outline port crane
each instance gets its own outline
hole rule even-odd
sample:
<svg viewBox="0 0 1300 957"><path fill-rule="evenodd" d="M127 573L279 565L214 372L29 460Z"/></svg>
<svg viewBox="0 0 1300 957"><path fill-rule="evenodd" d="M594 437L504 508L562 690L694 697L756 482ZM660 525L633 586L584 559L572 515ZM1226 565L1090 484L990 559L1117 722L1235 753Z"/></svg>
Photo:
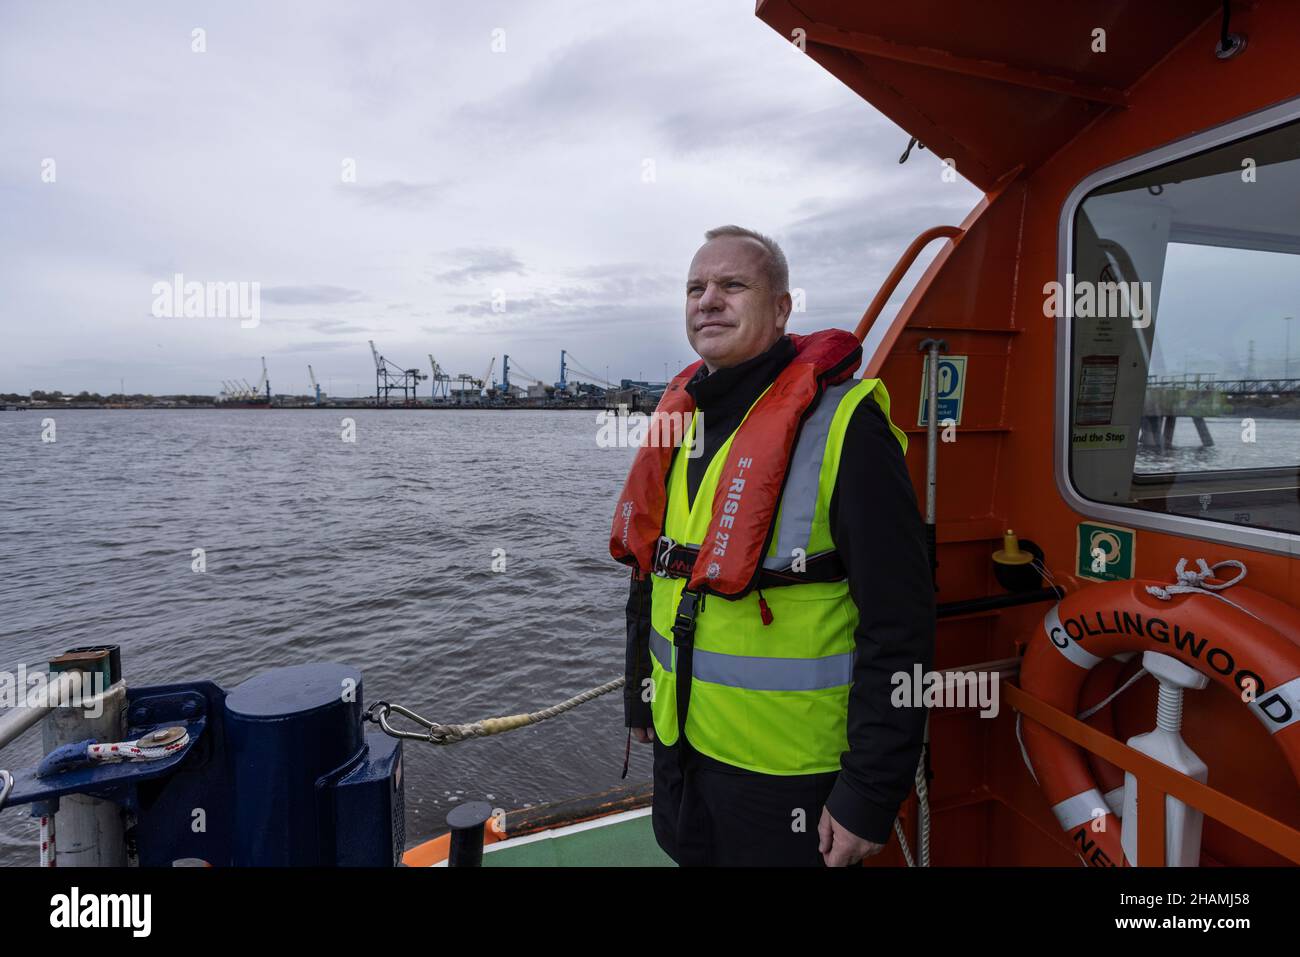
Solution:
<svg viewBox="0 0 1300 957"><path fill-rule="evenodd" d="M450 389L451 376L435 361L433 354L428 355L432 375L431 398L439 398L440 389L444 398L448 396Z"/></svg>
<svg viewBox="0 0 1300 957"><path fill-rule="evenodd" d="M570 352L562 351L561 358L561 383L567 383L567 374L570 369L575 370L587 380L608 390L618 390L620 386L607 381L593 373L579 362Z"/></svg>
<svg viewBox="0 0 1300 957"><path fill-rule="evenodd" d="M309 377L311 384L314 397L314 404L319 407L322 403L322 399L323 395L319 386L314 376L314 372L310 363L308 366Z"/></svg>
<svg viewBox="0 0 1300 957"><path fill-rule="evenodd" d="M223 392L217 397L219 402L246 402L263 400L269 404L271 396L269 379L265 357L261 357L262 367L261 377L256 385L249 384L246 379L236 378L228 381L222 380Z"/></svg>
<svg viewBox="0 0 1300 957"><path fill-rule="evenodd" d="M516 363L513 369L516 379L544 386L548 385L545 381L531 374ZM506 395L510 395L510 378L511 368L508 354L504 358L504 366L503 381L501 385L501 391Z"/></svg>
<svg viewBox="0 0 1300 957"><path fill-rule="evenodd" d="M412 405L415 400L418 383L430 377L414 368L403 369L383 357L378 351L373 340L369 341L376 368L376 405L388 406L390 394L395 391L401 391L404 405Z"/></svg>

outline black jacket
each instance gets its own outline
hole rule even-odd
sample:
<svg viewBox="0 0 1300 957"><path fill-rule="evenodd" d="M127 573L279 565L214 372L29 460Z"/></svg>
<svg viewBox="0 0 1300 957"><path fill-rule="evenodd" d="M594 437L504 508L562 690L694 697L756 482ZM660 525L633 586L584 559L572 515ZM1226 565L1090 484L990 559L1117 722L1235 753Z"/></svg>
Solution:
<svg viewBox="0 0 1300 957"><path fill-rule="evenodd" d="M830 514L833 541L845 567L852 597L859 612L853 682L849 695L847 733L849 748L841 757L841 770L826 805L837 822L859 837L879 843L887 842L899 806L911 789L922 745L925 709L891 706L892 675L911 671L918 661L926 672L932 668L935 621L934 597L923 525L902 453L879 406L864 400L854 412L847 429ZM769 351L734 367L708 375L704 369L687 387L696 401L704 426L702 455L688 460L687 479L691 501L713 455L734 431L757 396L795 356L792 340L784 336ZM644 699L649 676L650 582L633 578L626 607L627 627L625 722L629 727L652 727L650 706ZM727 770L755 774L725 764ZM700 760L720 764L700 754Z"/></svg>

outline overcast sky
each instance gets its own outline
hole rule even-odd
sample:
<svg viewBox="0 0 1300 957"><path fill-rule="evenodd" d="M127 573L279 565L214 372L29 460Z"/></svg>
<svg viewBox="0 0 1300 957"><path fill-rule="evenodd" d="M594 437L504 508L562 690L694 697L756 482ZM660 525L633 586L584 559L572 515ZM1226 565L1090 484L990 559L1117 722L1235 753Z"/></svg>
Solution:
<svg viewBox="0 0 1300 957"><path fill-rule="evenodd" d="M306 392L308 362L327 391L341 395L374 390L368 338L400 365L426 367L430 352L450 371L482 376L492 355L551 382L563 347L599 375L659 379L693 359L683 333L684 271L706 228L733 221L774 235L788 251L792 285L806 289L807 307L791 331L853 325L907 242L929 225L959 222L980 195L965 181L942 182L938 160L925 151L898 165L907 136L754 16L752 0L662 0L658 2L316 2L3 3L0 10L0 278L3 290L0 392L46 389L108 391L214 393L224 377L256 380L265 354L275 392ZM153 285L181 273L187 281L261 283L261 323L251 329L232 319L155 317Z"/></svg>

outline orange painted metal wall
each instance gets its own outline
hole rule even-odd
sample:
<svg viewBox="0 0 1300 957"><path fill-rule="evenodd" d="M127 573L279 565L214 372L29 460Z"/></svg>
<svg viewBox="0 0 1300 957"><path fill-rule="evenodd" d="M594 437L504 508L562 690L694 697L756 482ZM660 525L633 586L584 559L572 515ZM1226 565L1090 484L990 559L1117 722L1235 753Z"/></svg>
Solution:
<svg viewBox="0 0 1300 957"><path fill-rule="evenodd" d="M1226 63L1213 57L1219 22L1208 22L1128 89L1128 107L1107 112L1037 169L1001 188L967 222L968 231L955 248L937 258L901 311L890 350L871 365L890 388L894 419L910 433L909 467L922 502L926 475L924 431L917 426L924 338L944 337L948 353L968 356L964 412L955 443L940 443L938 468L939 602L1003 593L992 577L989 557L1005 527L1040 544L1057 582L1070 589L1088 584L1073 578L1077 524L1090 518L1067 507L1054 480L1056 320L1043 317L1043 285L1057 278L1059 217L1067 195L1090 172L1300 94L1300 5L1269 2L1234 13L1233 28L1250 36L1247 54ZM983 721L972 712L932 712L934 864L1071 864L1076 860L1025 768L1015 738L1010 707L996 719ZM1211 767L1210 784L1294 826L1300 826L1300 792L1265 731L1231 695L1213 688L1199 693L1186 718L1185 737ZM1138 529L1135 576L1168 581L1179 558L1245 561L1251 587L1295 604L1300 564L1296 558ZM938 634L937 667L953 667L1015 655L1040 624L1046 605L943 621ZM1209 821L1203 842L1208 856L1224 863L1281 863L1281 859ZM1145 690L1120 699L1120 738L1152 727L1155 697L1148 681Z"/></svg>

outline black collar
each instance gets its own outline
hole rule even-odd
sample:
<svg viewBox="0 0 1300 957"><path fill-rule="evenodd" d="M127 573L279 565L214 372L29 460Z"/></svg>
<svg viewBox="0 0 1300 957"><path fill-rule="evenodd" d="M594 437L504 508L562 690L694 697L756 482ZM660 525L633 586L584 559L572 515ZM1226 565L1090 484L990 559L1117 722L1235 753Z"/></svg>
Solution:
<svg viewBox="0 0 1300 957"><path fill-rule="evenodd" d="M684 388L695 400L698 408L716 410L747 409L793 358L796 352L793 342L788 336L782 336L773 346L763 353L731 367L717 370L710 374L704 365Z"/></svg>

